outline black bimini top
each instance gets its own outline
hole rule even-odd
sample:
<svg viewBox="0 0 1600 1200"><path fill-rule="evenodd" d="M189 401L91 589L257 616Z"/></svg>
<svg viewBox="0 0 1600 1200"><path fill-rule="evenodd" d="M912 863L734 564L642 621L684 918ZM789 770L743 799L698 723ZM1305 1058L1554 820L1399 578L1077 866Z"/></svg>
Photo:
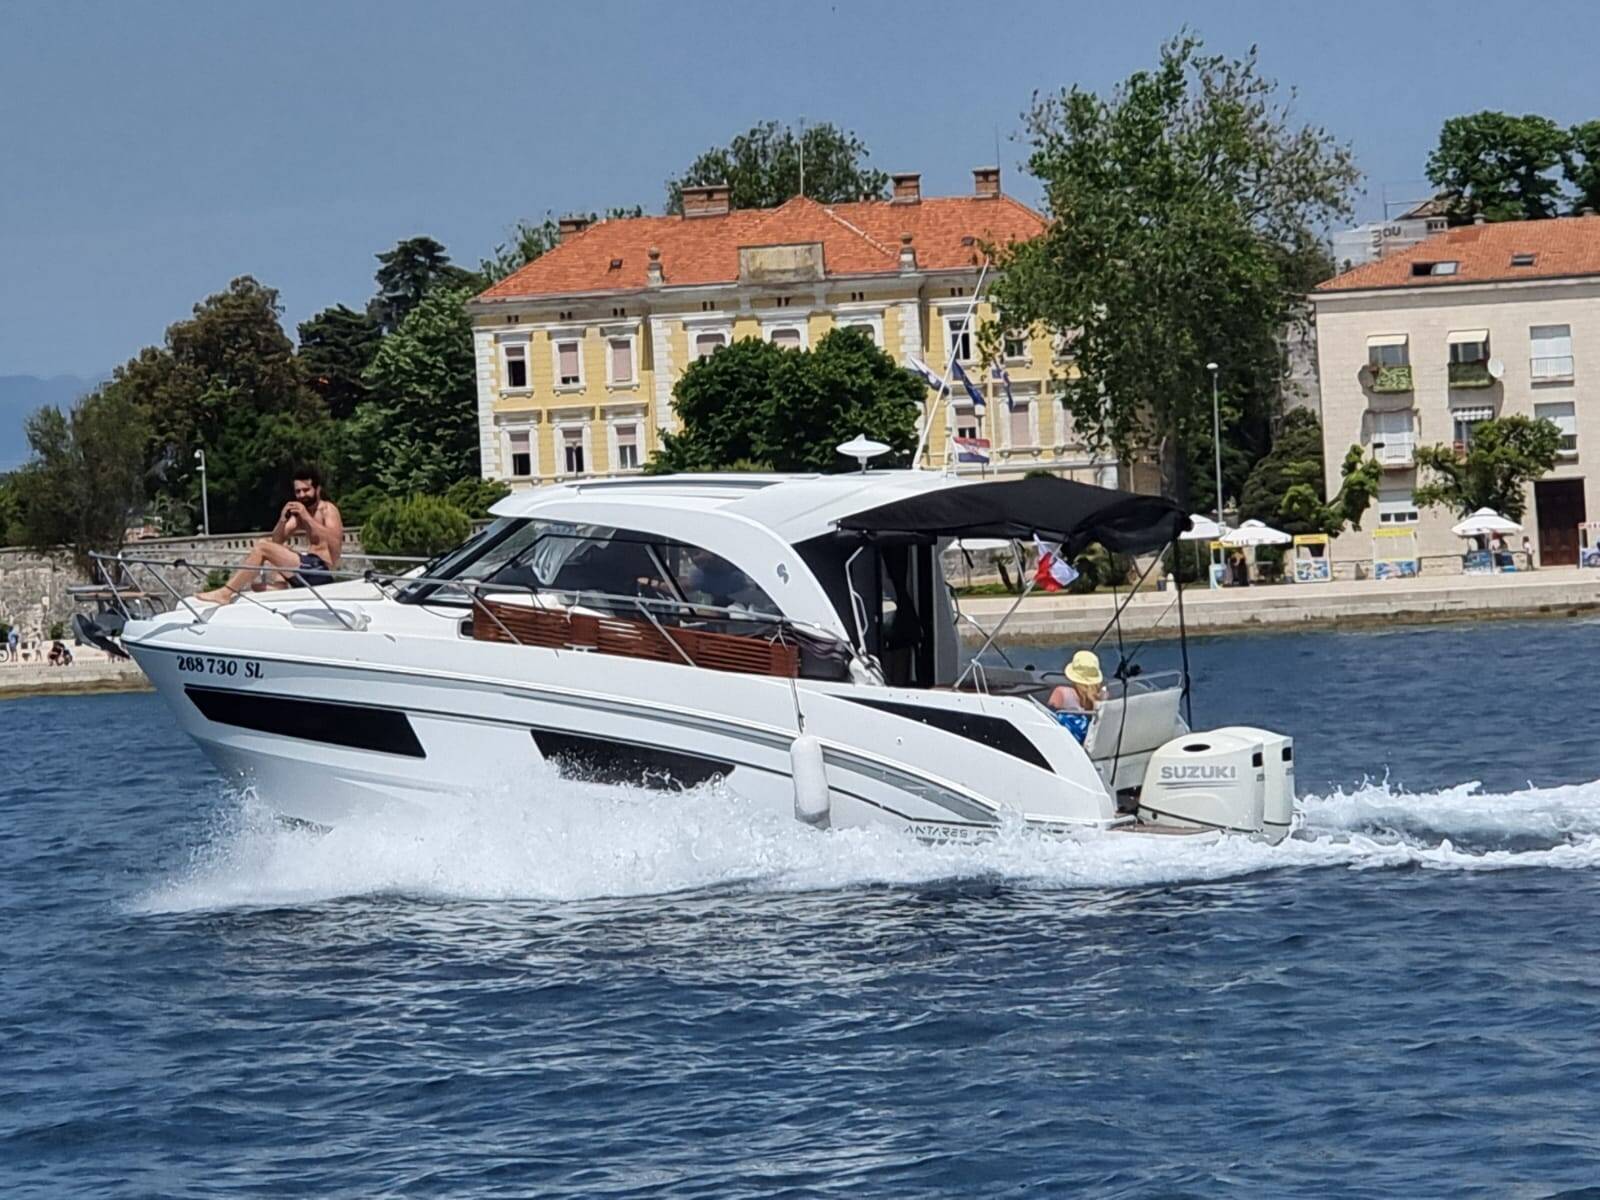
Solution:
<svg viewBox="0 0 1600 1200"><path fill-rule="evenodd" d="M1189 519L1175 503L1165 497L1135 494L1054 477L1037 476L1002 482L977 482L935 490L887 503L838 520L839 529L872 534L894 534L939 537L1030 538L1035 534L1047 541L1061 543L1066 553L1075 554L1094 542L1122 553L1141 553L1163 548L1188 527Z"/></svg>

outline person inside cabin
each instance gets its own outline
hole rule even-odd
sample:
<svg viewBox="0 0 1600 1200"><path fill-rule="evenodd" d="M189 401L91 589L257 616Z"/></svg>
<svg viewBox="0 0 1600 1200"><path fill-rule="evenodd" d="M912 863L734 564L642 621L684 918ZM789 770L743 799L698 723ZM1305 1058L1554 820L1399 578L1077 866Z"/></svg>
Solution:
<svg viewBox="0 0 1600 1200"><path fill-rule="evenodd" d="M1048 707L1060 713L1093 713L1105 696L1104 678L1097 655L1088 649L1076 652L1064 670L1067 683L1054 689L1048 700Z"/></svg>
<svg viewBox="0 0 1600 1200"><path fill-rule="evenodd" d="M284 505L270 535L257 541L241 566L223 586L196 595L198 601L223 605L231 603L244 590L267 590L319 586L334 582L332 573L342 558L344 528L338 506L323 496L321 473L313 466L296 467L292 475L293 498ZM303 538L307 548L302 551L289 544L292 538Z"/></svg>

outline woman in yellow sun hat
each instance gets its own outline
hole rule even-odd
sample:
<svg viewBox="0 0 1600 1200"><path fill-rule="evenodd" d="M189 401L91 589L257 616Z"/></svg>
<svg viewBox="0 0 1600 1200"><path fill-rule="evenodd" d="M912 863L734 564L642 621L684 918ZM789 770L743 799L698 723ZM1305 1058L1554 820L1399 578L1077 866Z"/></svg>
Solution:
<svg viewBox="0 0 1600 1200"><path fill-rule="evenodd" d="M1104 678L1097 655L1093 651L1079 650L1063 670L1068 684L1054 688L1048 702L1049 707L1058 712L1079 713L1092 713L1105 695Z"/></svg>

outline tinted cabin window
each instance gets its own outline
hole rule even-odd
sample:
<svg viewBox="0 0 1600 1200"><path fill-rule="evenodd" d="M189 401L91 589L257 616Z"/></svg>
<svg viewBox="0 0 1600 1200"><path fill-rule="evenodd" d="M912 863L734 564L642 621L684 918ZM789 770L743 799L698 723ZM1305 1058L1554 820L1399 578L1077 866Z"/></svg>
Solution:
<svg viewBox="0 0 1600 1200"><path fill-rule="evenodd" d="M630 597L740 609L775 616L782 612L757 582L728 560L703 548L631 530L539 520L498 521L480 539L438 563L427 574L435 578L468 580L561 593L576 603L604 606L601 596ZM434 598L466 599L462 591L444 585L430 590Z"/></svg>

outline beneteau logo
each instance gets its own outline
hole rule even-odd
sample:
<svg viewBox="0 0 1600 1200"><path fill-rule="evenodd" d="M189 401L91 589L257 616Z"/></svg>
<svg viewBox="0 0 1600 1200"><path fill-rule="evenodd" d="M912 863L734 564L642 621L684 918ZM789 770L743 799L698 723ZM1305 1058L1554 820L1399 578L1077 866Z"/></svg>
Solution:
<svg viewBox="0 0 1600 1200"><path fill-rule="evenodd" d="M1160 776L1163 782L1196 781L1232 781L1237 779L1237 767L1232 765L1162 765Z"/></svg>

